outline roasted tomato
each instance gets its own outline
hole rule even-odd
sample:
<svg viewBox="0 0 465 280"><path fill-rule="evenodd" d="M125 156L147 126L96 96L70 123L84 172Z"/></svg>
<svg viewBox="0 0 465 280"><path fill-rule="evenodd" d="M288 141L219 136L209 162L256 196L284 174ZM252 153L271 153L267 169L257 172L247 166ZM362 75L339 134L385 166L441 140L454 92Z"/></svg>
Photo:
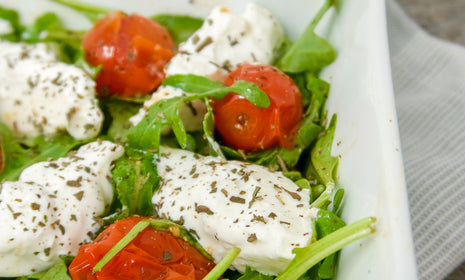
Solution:
<svg viewBox="0 0 465 280"><path fill-rule="evenodd" d="M116 95L122 97L135 97L150 93L159 86L164 77L164 67L175 54L175 45L166 29L154 21L136 14L127 15L120 11L116 11L99 20L85 36L82 43L86 61L95 66L101 65L102 67L96 79L98 94L103 97Z"/></svg>
<svg viewBox="0 0 465 280"><path fill-rule="evenodd" d="M234 93L230 93L220 100L214 102L213 107L216 128L223 142L228 146L246 151L256 151L278 146L290 149L294 145L296 133L302 117L303 105L300 91L291 78L273 66L244 64L228 75L224 81L225 85L232 85L237 79L255 83L266 93L270 100L270 106L266 108L257 107L241 96Z"/></svg>
<svg viewBox="0 0 465 280"><path fill-rule="evenodd" d="M92 244L83 245L69 267L69 271L72 279L126 279L130 280L141 279L162 279L167 280L202 279L214 267L214 263L207 258L191 245L183 239L176 237L170 232L154 229L149 226L140 233L99 271L93 274L92 269L105 254L139 222L144 217L131 217L116 222L104 230L95 240Z"/></svg>

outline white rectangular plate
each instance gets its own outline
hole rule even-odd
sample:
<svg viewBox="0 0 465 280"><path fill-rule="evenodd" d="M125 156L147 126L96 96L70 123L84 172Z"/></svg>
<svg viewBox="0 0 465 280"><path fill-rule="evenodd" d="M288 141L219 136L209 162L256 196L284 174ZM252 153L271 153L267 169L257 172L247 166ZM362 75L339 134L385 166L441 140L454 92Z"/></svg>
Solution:
<svg viewBox="0 0 465 280"><path fill-rule="evenodd" d="M318 31L330 40L338 52L338 58L334 63L322 72L322 78L331 83L331 91L327 106L330 115L337 112L338 118L333 152L340 157L339 171L340 185L346 189L343 218L349 223L368 216L375 216L378 220L376 234L364 240L354 243L342 250L337 280L365 280L372 279L401 280L417 278L402 161L391 79L385 13L385 3L381 0L342 0L341 8L326 15ZM152 15L160 13L190 14L197 16L205 16L212 7L218 4L223 4L236 11L241 11L247 0L135 0L131 1L117 0L89 1L90 2L130 12L137 12L144 15ZM322 0L256 0L256 2L270 9L282 23L289 37L294 40L303 30L321 4ZM70 27L89 28L91 24L80 15L66 8L44 0L31 1L27 0L3 0L1 5L14 8L21 12L23 20L31 22L38 15L46 11L56 11Z"/></svg>

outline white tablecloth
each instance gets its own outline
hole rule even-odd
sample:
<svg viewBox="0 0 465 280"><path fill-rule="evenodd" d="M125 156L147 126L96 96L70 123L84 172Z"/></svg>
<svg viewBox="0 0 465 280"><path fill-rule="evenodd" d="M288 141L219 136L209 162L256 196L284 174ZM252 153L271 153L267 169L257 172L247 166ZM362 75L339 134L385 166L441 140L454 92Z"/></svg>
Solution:
<svg viewBox="0 0 465 280"><path fill-rule="evenodd" d="M387 0L387 14L393 79L408 192L419 279L443 279L465 260L465 48L433 37L422 30L406 15L396 3Z"/></svg>

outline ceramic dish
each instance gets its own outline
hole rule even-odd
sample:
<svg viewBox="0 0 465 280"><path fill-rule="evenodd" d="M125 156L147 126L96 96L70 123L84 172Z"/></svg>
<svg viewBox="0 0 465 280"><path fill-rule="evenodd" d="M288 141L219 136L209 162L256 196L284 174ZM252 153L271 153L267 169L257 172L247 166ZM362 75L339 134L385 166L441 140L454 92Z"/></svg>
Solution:
<svg viewBox="0 0 465 280"><path fill-rule="evenodd" d="M376 233L368 238L350 245L342 250L337 279L342 280L388 279L393 280L416 279L416 271L401 153L391 80L384 1L362 0L342 1L340 9L327 14L316 31L329 39L338 52L338 59L322 72L322 78L330 82L331 90L327 106L330 115L337 112L338 120L333 148L334 154L340 157L338 172L340 179L339 184L347 190L342 217L349 223L368 216L375 216L378 220ZM218 4L223 4L237 11L241 11L247 0L146 0L130 1L103 0L92 2L105 6L146 15L161 13L187 14L204 17L212 7ZM275 0L257 0L256 2L270 9L283 25L290 39L295 39L303 30L322 1L296 0L281 1ZM69 9L47 1L4 0L1 5L14 8L21 12L24 21L31 20L44 11L56 11L70 27L88 28L91 24L80 15Z"/></svg>

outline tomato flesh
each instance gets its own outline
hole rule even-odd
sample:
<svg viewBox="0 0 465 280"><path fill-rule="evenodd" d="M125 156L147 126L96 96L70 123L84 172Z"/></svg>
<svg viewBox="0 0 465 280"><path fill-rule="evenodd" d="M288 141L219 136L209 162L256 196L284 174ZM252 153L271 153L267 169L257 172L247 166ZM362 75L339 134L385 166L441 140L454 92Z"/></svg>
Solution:
<svg viewBox="0 0 465 280"><path fill-rule="evenodd" d="M150 93L158 87L165 76L163 68L175 54L175 45L168 31L159 24L154 21L136 14L127 15L120 11L116 11L99 20L85 36L82 43L86 61L93 66L102 65L101 70L96 78L97 92L103 97L116 95L122 97L136 97Z"/></svg>
<svg viewBox="0 0 465 280"><path fill-rule="evenodd" d="M239 80L243 80L257 84L267 95L270 100L270 105L267 109L256 106L241 96L234 93L230 93L220 100L214 102L213 107L216 129L225 145L246 151L256 151L278 146L289 149L293 147L296 135L302 116L303 107L302 98L299 90L292 79L276 68L269 65L259 65L243 64L227 76L224 82L228 86Z"/></svg>
<svg viewBox="0 0 465 280"><path fill-rule="evenodd" d="M69 267L70 274L73 280L94 279L131 279L163 279L168 280L201 279L216 265L208 259L187 242L166 231L156 230L150 227L145 229L112 259L98 272L92 275L92 269L103 256L144 217L131 217L116 222L103 231L92 244L83 245Z"/></svg>

